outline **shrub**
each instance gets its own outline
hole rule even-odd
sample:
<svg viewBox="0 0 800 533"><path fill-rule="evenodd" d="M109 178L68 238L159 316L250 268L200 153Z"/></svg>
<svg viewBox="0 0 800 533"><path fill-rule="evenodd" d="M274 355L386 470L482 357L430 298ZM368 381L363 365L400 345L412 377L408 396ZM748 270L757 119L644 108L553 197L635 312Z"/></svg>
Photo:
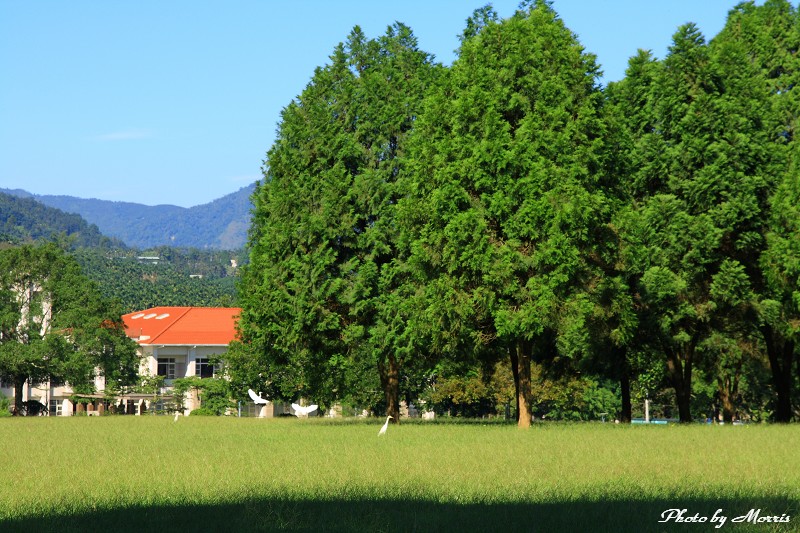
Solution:
<svg viewBox="0 0 800 533"><path fill-rule="evenodd" d="M12 416L11 409L11 402L9 398L4 395L5 394L0 393L0 417L8 417Z"/></svg>
<svg viewBox="0 0 800 533"><path fill-rule="evenodd" d="M219 416L218 413L211 409L202 407L193 410L190 412L190 416Z"/></svg>

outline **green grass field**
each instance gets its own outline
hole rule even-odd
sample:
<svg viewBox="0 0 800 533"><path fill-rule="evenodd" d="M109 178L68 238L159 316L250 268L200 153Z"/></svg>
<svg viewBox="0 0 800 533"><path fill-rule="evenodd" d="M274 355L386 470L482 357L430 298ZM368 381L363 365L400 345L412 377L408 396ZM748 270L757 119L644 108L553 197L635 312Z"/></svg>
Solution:
<svg viewBox="0 0 800 533"><path fill-rule="evenodd" d="M359 422L284 419L184 418L136 417L0 419L3 451L0 461L0 531L612 531L800 531L800 426L621 426L612 424L536 425L526 432L507 425L404 423L377 437L381 421ZM729 521L717 530L713 524L659 523L662 511L686 507L688 514L711 517L718 508ZM789 524L731 523L731 519L761 508L761 515L791 515Z"/></svg>

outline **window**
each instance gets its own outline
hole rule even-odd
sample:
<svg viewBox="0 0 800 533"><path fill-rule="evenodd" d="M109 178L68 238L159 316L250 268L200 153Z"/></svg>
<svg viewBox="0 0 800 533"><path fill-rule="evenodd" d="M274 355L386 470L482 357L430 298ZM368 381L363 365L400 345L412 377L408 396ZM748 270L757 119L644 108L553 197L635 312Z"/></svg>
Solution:
<svg viewBox="0 0 800 533"><path fill-rule="evenodd" d="M63 401L55 399L51 399L49 407L49 414L52 416L62 416L63 412Z"/></svg>
<svg viewBox="0 0 800 533"><path fill-rule="evenodd" d="M214 376L214 372L215 370L214 365L209 362L209 359L195 359L195 375L196 375L202 378L209 378Z"/></svg>
<svg viewBox="0 0 800 533"><path fill-rule="evenodd" d="M167 379L175 379L176 375L176 365L175 358L158 358L158 368L157 375L163 376Z"/></svg>

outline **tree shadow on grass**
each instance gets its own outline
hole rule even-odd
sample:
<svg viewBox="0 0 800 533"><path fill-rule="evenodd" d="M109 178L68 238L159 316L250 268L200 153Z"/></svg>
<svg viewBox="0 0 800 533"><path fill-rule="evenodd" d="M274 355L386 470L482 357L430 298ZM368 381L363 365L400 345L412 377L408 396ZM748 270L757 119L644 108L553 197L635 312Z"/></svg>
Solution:
<svg viewBox="0 0 800 533"><path fill-rule="evenodd" d="M372 500L342 500L250 499L235 503L147 507L137 506L64 514L26 517L0 523L1 532L45 532L215 532L219 531L254 532L458 532L615 532L708 531L800 531L800 502L781 498L711 500L707 499L583 501L556 503L459 504L424 501L380 499ZM760 509L760 515L790 515L790 523L733 523L731 519L747 514L752 509ZM660 522L665 511L676 508L688 510L684 516L707 517L706 523ZM721 528L710 521L719 508L727 520Z"/></svg>

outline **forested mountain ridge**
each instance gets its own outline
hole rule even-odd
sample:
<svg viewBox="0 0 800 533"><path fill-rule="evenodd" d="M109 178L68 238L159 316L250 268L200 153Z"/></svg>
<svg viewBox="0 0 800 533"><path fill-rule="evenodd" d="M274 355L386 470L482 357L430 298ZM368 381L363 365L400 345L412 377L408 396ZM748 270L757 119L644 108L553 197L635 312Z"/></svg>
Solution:
<svg viewBox="0 0 800 533"><path fill-rule="evenodd" d="M131 202L121 202L52 195L36 195L20 190L0 189L4 193L15 196L31 198L45 205L70 213L76 213L98 228L102 233L122 240L129 246L139 248L168 245L173 246L233 250L244 246L250 221L251 202L250 197L256 185L252 184L235 192L206 204L187 208L171 205L150 206Z"/></svg>
<svg viewBox="0 0 800 533"><path fill-rule="evenodd" d="M238 266L246 262L246 255L242 248L237 251L166 246L135 249L127 248L119 239L103 235L96 225L87 223L80 215L68 213L56 208L45 205L24 191L14 191L26 197L0 193L0 239L6 247L31 243L55 242L77 260L85 276L95 282L104 296L117 302L125 312L161 305L196 306L231 306L236 300L235 278Z"/></svg>
<svg viewBox="0 0 800 533"><path fill-rule="evenodd" d="M79 247L124 247L123 243L117 239L108 237L102 234L96 225L87 223L80 215L67 213L60 209L48 206L31 198L25 198L0 192L0 239L15 242L25 242L39 240L54 240L64 237L71 241L72 245Z"/></svg>

